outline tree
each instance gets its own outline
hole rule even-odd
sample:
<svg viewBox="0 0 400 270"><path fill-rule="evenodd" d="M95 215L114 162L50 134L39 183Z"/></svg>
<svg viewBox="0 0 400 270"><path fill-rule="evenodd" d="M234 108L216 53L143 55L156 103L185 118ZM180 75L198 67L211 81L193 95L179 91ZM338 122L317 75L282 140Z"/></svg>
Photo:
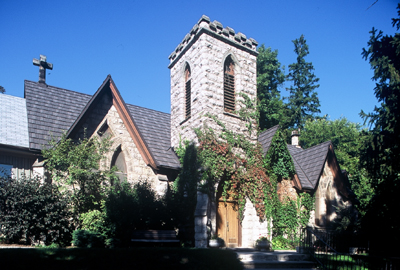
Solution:
<svg viewBox="0 0 400 270"><path fill-rule="evenodd" d="M326 119L319 119L307 121L301 134L301 144L304 149L324 142L330 140L334 148L337 160L341 168L347 171L352 188L360 202L358 209L362 215L365 213L366 208L374 193L374 190L371 185L371 179L368 177L365 169L361 167L360 160L360 152L365 143L366 138L361 126L361 125L349 121L345 118L341 118L333 121Z"/></svg>
<svg viewBox="0 0 400 270"><path fill-rule="evenodd" d="M291 93L289 94L287 107L289 111L287 123L283 128L303 128L306 120L314 119L316 114L320 112L320 103L315 89L319 87L318 80L314 73L314 68L311 62L306 62L304 58L309 54L309 49L303 34L300 38L293 41L295 48L294 50L297 55L297 61L289 66L289 73L286 79L294 84L286 89Z"/></svg>
<svg viewBox="0 0 400 270"><path fill-rule="evenodd" d="M285 107L280 95L279 87L283 84L285 77L280 63L277 58L278 50L272 51L270 47L266 48L263 43L258 49L259 54L257 58L257 86L258 108L260 116L259 121L259 126L261 131L282 123L285 115Z"/></svg>
<svg viewBox="0 0 400 270"><path fill-rule="evenodd" d="M3 86L0 86L0 93L4 94L6 92Z"/></svg>
<svg viewBox="0 0 400 270"><path fill-rule="evenodd" d="M95 138L87 139L89 138L80 139L76 142L64 135L58 142L54 140L50 142L51 148L42 150L42 154L46 161L45 162L46 169L50 172L53 180L60 183L66 187L72 189L72 200L74 207L74 212L78 215L95 209L100 210L101 202L104 198L107 186L110 186L113 179L119 179L113 174L114 170L99 170L100 163L103 158L105 153L109 151L109 140L99 140Z"/></svg>
<svg viewBox="0 0 400 270"><path fill-rule="evenodd" d="M400 32L393 36L383 35L382 31L377 32L373 27L367 49L363 48L362 57L369 62L374 72L372 79L376 82L374 93L381 105L375 107L372 113L360 112L365 121L369 121L371 128L368 139L362 152L362 159L373 181L376 193L370 204L368 211L362 223L363 227L371 237L373 252L390 252L385 255L390 255L394 253L386 244L388 239L394 243L400 241L400 227L396 214L400 206L400 202L398 198L400 190L400 96ZM400 27L400 18L392 20L398 31ZM397 8L400 17L400 3Z"/></svg>

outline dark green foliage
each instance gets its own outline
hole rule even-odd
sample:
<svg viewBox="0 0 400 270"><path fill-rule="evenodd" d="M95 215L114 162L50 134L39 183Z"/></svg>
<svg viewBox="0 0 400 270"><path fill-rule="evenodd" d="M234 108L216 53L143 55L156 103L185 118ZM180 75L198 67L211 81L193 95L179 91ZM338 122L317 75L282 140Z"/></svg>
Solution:
<svg viewBox="0 0 400 270"><path fill-rule="evenodd" d="M54 242L62 245L69 244L73 228L70 223L70 219L73 215L69 210L69 200L65 195L61 194L56 186L48 183L43 183L37 178L29 179L25 177L19 180L9 179L0 179L0 234L2 234L13 243L17 242L25 237L27 243L42 241L47 245Z"/></svg>
<svg viewBox="0 0 400 270"><path fill-rule="evenodd" d="M6 92L4 87L2 86L0 86L0 93L4 94Z"/></svg>
<svg viewBox="0 0 400 270"><path fill-rule="evenodd" d="M361 113L365 120L369 122L372 128L362 153L362 159L372 180L376 193L365 216L362 225L372 239L371 244L372 252L385 252L396 256L396 252L386 243L388 238L392 244L400 241L400 226L396 214L400 208L400 202L398 198L400 193L400 36L399 32L392 36L384 35L373 27L367 49L363 49L362 54L365 60L368 60L374 72L373 80L377 83L374 89L376 97L380 103L380 107L375 107L374 112L367 114ZM400 27L400 19L393 19L393 26ZM398 13L400 17L400 3Z"/></svg>
<svg viewBox="0 0 400 270"><path fill-rule="evenodd" d="M77 247L84 248L99 248L104 247L104 239L102 235L97 232L95 232L87 230L75 230L72 235L72 244Z"/></svg>
<svg viewBox="0 0 400 270"><path fill-rule="evenodd" d="M133 230L146 230L151 229L155 230L160 229L174 229L174 220L170 209L169 211L165 200L156 196L155 192L151 187L149 183L144 182L140 182L133 185L125 182L120 185L117 185L111 189L105 202L104 209L107 223L111 231L108 237L112 238L116 238L120 240L122 245L125 246L130 243L130 237Z"/></svg>
<svg viewBox="0 0 400 270"><path fill-rule="evenodd" d="M271 218L273 222L273 235L279 237L285 236L294 241L299 228L306 226L309 220L310 214L314 207L314 197L307 193L299 193L297 201L294 201L289 198L283 198L279 199L277 195L277 189L278 183L284 179L292 179L295 173L294 165L285 141L283 132L279 129L278 129L271 142L270 148L264 159L264 165L270 178L271 184L272 184L270 194L264 202L267 210L266 213L267 217Z"/></svg>
<svg viewBox="0 0 400 270"><path fill-rule="evenodd" d="M259 126L260 130L264 130L281 123L286 115L286 109L281 98L279 89L282 85L285 79L284 73L280 63L277 58L278 50L272 51L270 47L266 48L263 43L258 49L259 54L257 58L257 88L258 108L260 116L259 121Z"/></svg>
<svg viewBox="0 0 400 270"><path fill-rule="evenodd" d="M64 135L58 142L54 141L51 142L52 148L41 151L46 161L45 164L46 168L51 174L52 180L72 189L72 202L74 207L74 211L77 216L82 213L95 209L100 209L101 203L105 195L107 187L110 186L110 180L117 179L112 170L99 170L100 163L103 159L104 155L109 149L109 140L98 140L95 138L87 139L89 138L80 139L76 142Z"/></svg>
<svg viewBox="0 0 400 270"><path fill-rule="evenodd" d="M320 113L320 105L316 90L319 86L318 82L319 80L314 73L314 68L311 62L306 62L304 58L309 54L309 49L303 34L299 39L293 40L297 57L297 61L289 66L289 73L286 79L294 84L287 89L290 93L288 99L287 107L289 111L287 121L283 128L298 128L302 129L307 120L315 118L316 114Z"/></svg>
<svg viewBox="0 0 400 270"><path fill-rule="evenodd" d="M270 148L265 156L265 166L269 175L273 175L277 176L279 180L283 178L289 179L294 175L295 171L293 161L287 147L282 131L279 128L273 137Z"/></svg>
<svg viewBox="0 0 400 270"><path fill-rule="evenodd" d="M175 209L174 214L176 222L183 233L180 236L180 240L184 243L194 243L194 212L196 207L197 197L197 190L198 182L200 178L199 171L200 166L198 158L197 149L193 143L185 142L185 145L180 145L176 150L177 153L182 165L182 169L176 180L174 182L171 201Z"/></svg>

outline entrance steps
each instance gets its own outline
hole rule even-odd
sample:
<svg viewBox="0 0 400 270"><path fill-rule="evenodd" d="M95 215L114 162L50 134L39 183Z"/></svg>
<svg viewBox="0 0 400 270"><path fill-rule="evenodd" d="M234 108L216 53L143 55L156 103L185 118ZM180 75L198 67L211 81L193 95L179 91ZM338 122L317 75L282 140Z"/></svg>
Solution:
<svg viewBox="0 0 400 270"><path fill-rule="evenodd" d="M257 251L253 249L241 249L239 248L234 250L238 255L238 257L242 264L244 269L256 269L260 270L265 269L303 269L301 270L310 269L315 269L316 266L308 254L301 254L294 251L276 251L272 252L264 251Z"/></svg>

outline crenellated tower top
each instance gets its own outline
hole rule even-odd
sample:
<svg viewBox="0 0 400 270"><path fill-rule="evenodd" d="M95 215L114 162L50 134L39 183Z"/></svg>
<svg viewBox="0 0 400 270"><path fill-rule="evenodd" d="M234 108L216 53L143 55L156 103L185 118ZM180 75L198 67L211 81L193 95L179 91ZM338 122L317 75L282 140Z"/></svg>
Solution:
<svg viewBox="0 0 400 270"><path fill-rule="evenodd" d="M202 33L206 33L231 45L239 48L252 54L258 55L257 48L258 42L252 38L247 38L242 32L235 33L234 29L228 26L224 28L220 22L215 20L211 22L209 17L203 14L200 19L186 35L182 41L170 55L169 57L170 61L169 68L171 68L179 59L183 55L185 51L189 49Z"/></svg>

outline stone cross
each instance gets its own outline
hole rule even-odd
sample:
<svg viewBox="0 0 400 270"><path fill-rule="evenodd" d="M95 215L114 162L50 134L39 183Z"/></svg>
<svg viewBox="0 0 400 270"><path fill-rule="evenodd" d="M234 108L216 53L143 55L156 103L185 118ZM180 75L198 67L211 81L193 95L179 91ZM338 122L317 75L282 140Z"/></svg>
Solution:
<svg viewBox="0 0 400 270"><path fill-rule="evenodd" d="M48 69L52 70L53 68L53 64L47 62L46 59L47 59L46 56L42 55L40 55L40 60L39 60L35 58L33 59L33 63L35 66L39 66L39 83L46 83L46 69Z"/></svg>

